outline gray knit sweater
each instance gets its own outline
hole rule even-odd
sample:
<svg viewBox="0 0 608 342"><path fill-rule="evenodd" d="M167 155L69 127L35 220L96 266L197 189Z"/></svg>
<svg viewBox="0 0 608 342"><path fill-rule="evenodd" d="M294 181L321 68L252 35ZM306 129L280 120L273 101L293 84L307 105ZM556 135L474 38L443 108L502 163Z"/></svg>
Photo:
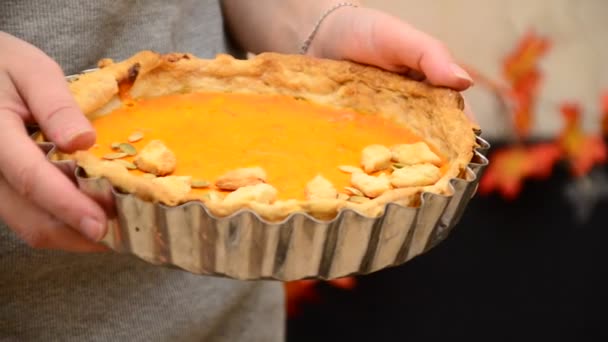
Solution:
<svg viewBox="0 0 608 342"><path fill-rule="evenodd" d="M194 275L178 270L153 266L132 257L113 253L91 254L75 254L30 249L0 221L0 340L39 341L167 341L282 341L284 334L284 304L282 286L277 282L246 282ZM150 49L161 52L182 51L209 58L219 52L240 53L226 40L218 0L120 0L73 1L63 0L2 0L0 4L0 29L36 45L57 61L68 75L92 66L102 57L124 58L139 50Z"/></svg>

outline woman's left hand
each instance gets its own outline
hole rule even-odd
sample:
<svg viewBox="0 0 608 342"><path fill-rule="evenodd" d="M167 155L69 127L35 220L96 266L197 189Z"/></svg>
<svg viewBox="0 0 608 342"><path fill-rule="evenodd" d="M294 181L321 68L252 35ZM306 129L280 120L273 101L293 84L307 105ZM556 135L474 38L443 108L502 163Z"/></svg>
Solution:
<svg viewBox="0 0 608 342"><path fill-rule="evenodd" d="M407 74L414 78L424 78L433 85L443 86L462 91L470 87L474 83L466 71L457 64L446 46L439 40L413 27L400 19L378 10L362 7L349 7L345 6L328 15L320 26L308 50L308 54L319 57L335 59L344 59L377 66L387 70Z"/></svg>

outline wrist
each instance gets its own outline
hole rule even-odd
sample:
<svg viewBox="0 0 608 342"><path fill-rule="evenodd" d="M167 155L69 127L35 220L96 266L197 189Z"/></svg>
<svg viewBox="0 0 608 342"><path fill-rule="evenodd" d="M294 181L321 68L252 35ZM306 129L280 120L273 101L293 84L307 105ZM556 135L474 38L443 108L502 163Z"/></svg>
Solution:
<svg viewBox="0 0 608 342"><path fill-rule="evenodd" d="M310 41L305 52L299 51L308 55L323 58L339 59L342 57L343 41L346 37L341 34L351 34L354 27L352 19L354 13L359 10L360 5L359 1L353 1L347 2L335 1L333 5L327 6L317 19L317 23L310 30L306 38L310 38ZM301 47L307 45L305 39Z"/></svg>

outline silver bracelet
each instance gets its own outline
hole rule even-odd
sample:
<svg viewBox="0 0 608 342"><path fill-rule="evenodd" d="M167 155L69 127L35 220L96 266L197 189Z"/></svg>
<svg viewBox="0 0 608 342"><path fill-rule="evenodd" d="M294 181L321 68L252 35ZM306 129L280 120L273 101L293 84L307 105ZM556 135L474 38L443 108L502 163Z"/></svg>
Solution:
<svg viewBox="0 0 608 342"><path fill-rule="evenodd" d="M335 5L324 12L318 20L315 25L312 31L302 45L300 49L300 54L306 54L311 44L311 43L320 27L325 18L334 11L342 7L349 6L354 7L358 7L358 5L350 2L342 2Z"/></svg>

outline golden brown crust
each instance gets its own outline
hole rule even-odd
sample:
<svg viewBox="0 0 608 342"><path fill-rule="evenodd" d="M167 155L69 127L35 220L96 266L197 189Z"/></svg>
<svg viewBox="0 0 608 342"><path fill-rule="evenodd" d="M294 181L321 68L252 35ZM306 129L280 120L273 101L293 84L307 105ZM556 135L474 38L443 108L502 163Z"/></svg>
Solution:
<svg viewBox="0 0 608 342"><path fill-rule="evenodd" d="M221 176L216 180L215 184L219 189L226 190L234 190L238 189L242 187L254 185L266 182L266 172L262 168L258 167L252 167L250 168L242 168L234 170L229 171L225 174Z"/></svg>
<svg viewBox="0 0 608 342"><path fill-rule="evenodd" d="M365 172L370 173L383 170L389 168L392 155L391 150L384 146L375 144L377 145L370 145L363 149L362 153L361 164Z"/></svg>
<svg viewBox="0 0 608 342"><path fill-rule="evenodd" d="M419 142L411 144L402 144L391 147L392 160L403 165L413 165L423 163L431 163L437 165L441 165L441 159L433 152L431 150L425 142Z"/></svg>
<svg viewBox="0 0 608 342"><path fill-rule="evenodd" d="M175 170L177 163L174 153L170 150L159 140L152 140L146 145L134 159L134 164L141 170L159 176L164 176L170 174Z"/></svg>
<svg viewBox="0 0 608 342"><path fill-rule="evenodd" d="M167 186L160 186L148 179L131 175L124 169L112 167L86 153L71 155L90 175L108 178L116 187L149 200L175 205L194 199L202 200L213 214L224 216L246 207L256 211L264 218L276 220L296 211L306 212L320 218L332 217L342 208L349 208L371 216L380 215L386 204L416 205L420 191L429 191L445 195L451 191L449 180L462 174L472 157L476 145L474 132L476 128L463 113L463 99L457 91L433 86L373 67L345 61L322 60L303 56L266 53L249 60L238 60L226 55L219 55L214 59L201 59L189 54L177 53L163 55L143 50L128 59L117 63L104 59L99 70L82 75L69 86L83 112L90 118L107 114L121 104L119 97L142 98L201 91L227 91L245 93L275 93L293 96L321 104L350 108L360 112L380 114L408 127L415 134L422 137L448 159L449 167L434 185L423 187L393 188L377 193L374 199L360 202L346 200L343 195L333 199L316 198L302 201L295 200L262 202L254 201L249 203L209 197L196 198L191 195L180 196L180 192Z"/></svg>
<svg viewBox="0 0 608 342"><path fill-rule="evenodd" d="M338 194L337 190L335 188L332 183L321 175L317 175L317 176L307 183L305 191L306 196L307 200L330 199L336 199Z"/></svg>
<svg viewBox="0 0 608 342"><path fill-rule="evenodd" d="M365 173L361 173L357 172L352 174L351 178L351 182L354 187L358 189L366 196L370 198L374 198L379 196L385 192L390 190L391 185L390 180L386 174L382 174L378 176L369 175Z"/></svg>
<svg viewBox="0 0 608 342"><path fill-rule="evenodd" d="M190 190L189 183L187 189L185 186L189 181L189 177L183 177L173 179L168 177L180 177L176 176L163 177L164 180L153 178L140 177L128 172L125 167L113 161L100 160L90 153L82 151L79 151L71 155L64 155L65 158L74 159L86 172L89 177L106 177L115 187L124 192L134 194L144 199L169 205L177 205L183 203Z"/></svg>
<svg viewBox="0 0 608 342"><path fill-rule="evenodd" d="M397 188L423 186L427 186L435 184L441 176L440 168L432 164L417 164L415 165L408 165L394 171L391 176L390 181L393 186Z"/></svg>
<svg viewBox="0 0 608 342"><path fill-rule="evenodd" d="M278 191L270 185L265 183L257 183L259 184L243 186L228 194L224 199L224 203L228 205L236 205L241 206L251 202L266 204L270 204L276 201Z"/></svg>

